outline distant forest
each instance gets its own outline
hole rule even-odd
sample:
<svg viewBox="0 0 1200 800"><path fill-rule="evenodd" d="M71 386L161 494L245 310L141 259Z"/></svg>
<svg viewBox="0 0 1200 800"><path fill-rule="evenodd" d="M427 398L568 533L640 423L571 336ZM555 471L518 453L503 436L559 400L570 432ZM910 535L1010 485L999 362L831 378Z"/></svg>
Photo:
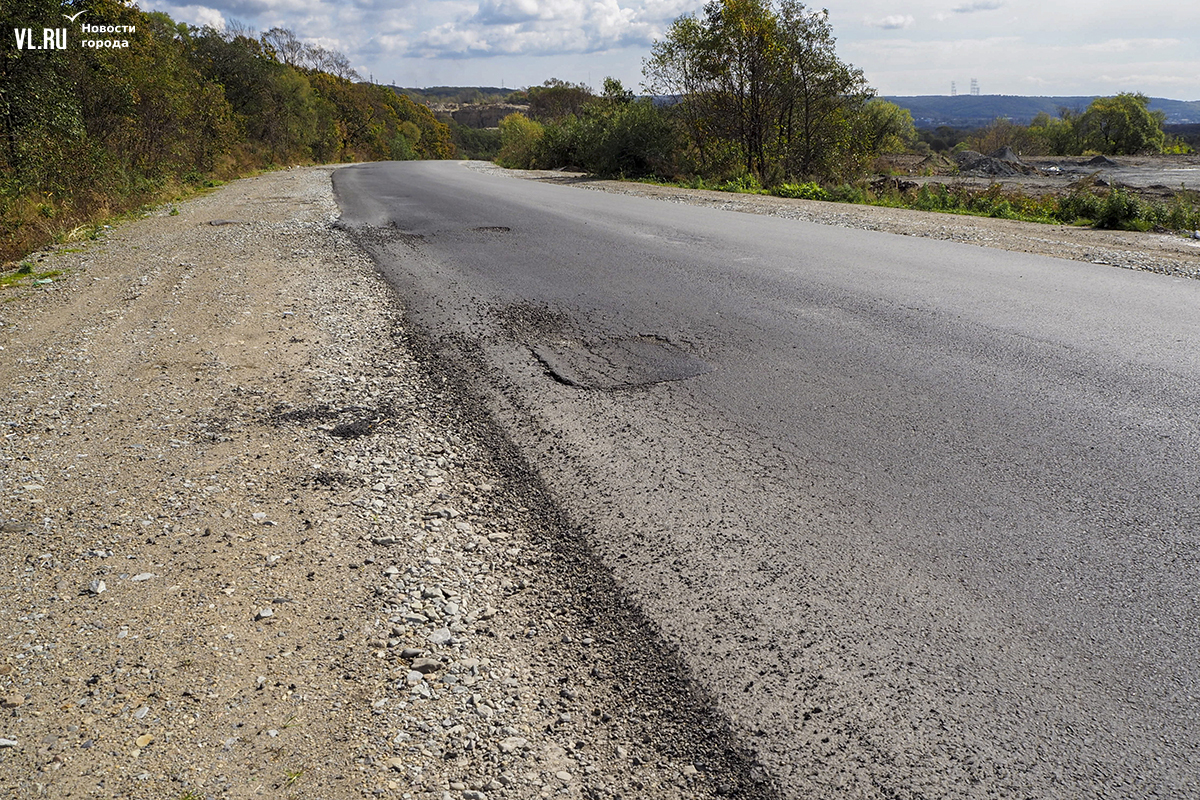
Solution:
<svg viewBox="0 0 1200 800"><path fill-rule="evenodd" d="M985 126L997 119L1005 118L1016 124L1028 124L1041 113L1058 117L1061 109L1081 114L1098 96L1070 96L1054 97L987 95L968 95L946 96L933 95L929 96L889 96L884 98L911 112L916 127L927 129L943 126L958 128L976 128ZM1200 101L1183 101L1160 98L1149 98L1149 111L1162 111L1166 125L1200 124Z"/></svg>

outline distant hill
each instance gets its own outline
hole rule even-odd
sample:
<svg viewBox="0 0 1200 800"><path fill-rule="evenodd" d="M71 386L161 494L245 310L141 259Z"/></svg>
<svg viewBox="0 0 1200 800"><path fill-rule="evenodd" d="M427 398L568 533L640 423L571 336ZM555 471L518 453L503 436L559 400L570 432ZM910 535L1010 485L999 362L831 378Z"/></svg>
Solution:
<svg viewBox="0 0 1200 800"><path fill-rule="evenodd" d="M979 95L960 95L955 96L895 96L883 98L910 111L918 128L935 128L939 126L966 128L983 126L1000 117L1006 117L1019 124L1027 124L1041 111L1057 117L1060 107L1083 112L1097 96L1038 97L1033 96ZM1168 124L1200 123L1200 101L1182 101L1160 98L1150 98L1150 109L1164 112Z"/></svg>

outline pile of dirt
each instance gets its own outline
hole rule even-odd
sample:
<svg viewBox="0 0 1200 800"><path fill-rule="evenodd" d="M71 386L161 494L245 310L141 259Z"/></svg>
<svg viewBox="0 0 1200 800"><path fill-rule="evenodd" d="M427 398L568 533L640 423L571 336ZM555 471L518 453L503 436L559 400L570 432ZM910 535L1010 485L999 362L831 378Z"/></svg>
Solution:
<svg viewBox="0 0 1200 800"><path fill-rule="evenodd" d="M1010 177L1018 175L1026 175L1039 174L1039 170L1023 162L1010 147L1004 146L990 155L984 155L975 151L967 150L956 154L955 159L959 167L960 174L983 177Z"/></svg>
<svg viewBox="0 0 1200 800"><path fill-rule="evenodd" d="M1083 166L1086 166L1098 168L1119 168L1120 164L1103 155L1098 155L1083 163Z"/></svg>

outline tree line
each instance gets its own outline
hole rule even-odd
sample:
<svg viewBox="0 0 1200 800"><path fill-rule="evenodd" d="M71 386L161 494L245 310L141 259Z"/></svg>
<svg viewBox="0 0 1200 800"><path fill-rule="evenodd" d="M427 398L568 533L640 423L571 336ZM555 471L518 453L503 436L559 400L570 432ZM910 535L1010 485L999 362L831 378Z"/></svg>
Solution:
<svg viewBox="0 0 1200 800"><path fill-rule="evenodd" d="M95 218L175 195L186 188L264 168L299 163L454 157L449 129L425 107L386 88L360 82L344 55L302 43L291 31L275 28L260 35L237 24L220 31L177 23L164 13L147 13L121 0L87 0L85 21L94 26L129 26L134 32L120 35L128 48L82 48L74 42L65 50L20 50L11 34L0 43L0 261L9 260ZM35 0L6 0L0 8L0 31L64 27L62 16L85 11L83 0L61 4Z"/></svg>
<svg viewBox="0 0 1200 800"><path fill-rule="evenodd" d="M797 0L711 0L701 12L677 18L643 61L644 87L654 97L637 100L617 82L608 80L602 93L594 95L588 87L553 80L525 92L529 111L501 123L499 161L509 167L576 167L599 174L718 181L737 186L770 187L807 182L835 185L860 178L877 155L898 152L928 152L932 144L946 148L947 133L958 134L952 141L989 153L1005 145L1029 155L1128 154L1187 150L1187 143L1164 136L1162 113L1151 112L1145 95L1128 93L1097 99L1082 113L1063 109L1057 118L1043 113L1026 127L1001 119L979 132L942 131L917 135L910 112L877 97L860 70L840 60L827 12L810 10Z"/></svg>
<svg viewBox="0 0 1200 800"><path fill-rule="evenodd" d="M1043 156L1076 156L1086 154L1119 155L1155 154L1167 152L1190 152L1191 146L1181 137L1168 135L1165 130L1165 115L1160 111L1150 111L1148 98L1142 93L1122 93L1115 96L1097 98L1083 111L1061 107L1056 117L1042 111L1026 126L1001 118L978 130L962 132L955 138L974 150L987 153L1006 145L1022 155ZM953 137L952 131L925 137L933 149L947 149L947 139Z"/></svg>
<svg viewBox="0 0 1200 800"><path fill-rule="evenodd" d="M594 171L610 174L676 176L684 174L744 180L770 186L789 180L836 180L856 176L870 159L881 152L902 149L916 137L910 113L876 97L860 70L839 60L826 12L812 12L796 0L713 0L698 14L678 17L644 62L645 89L661 101L635 100L619 83L606 81L604 93L591 97L584 87L552 82L529 92L530 119L509 121L501 128L504 141L501 160L512 166L561 166L564 161Z"/></svg>

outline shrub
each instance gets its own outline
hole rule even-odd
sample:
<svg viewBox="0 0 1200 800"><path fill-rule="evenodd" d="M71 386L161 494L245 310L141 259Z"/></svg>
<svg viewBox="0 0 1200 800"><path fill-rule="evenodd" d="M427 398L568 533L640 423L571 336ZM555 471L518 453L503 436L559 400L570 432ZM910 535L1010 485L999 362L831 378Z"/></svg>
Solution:
<svg viewBox="0 0 1200 800"><path fill-rule="evenodd" d="M829 197L832 201L856 204L868 204L870 201L867 191L864 186L849 183L836 186L829 193Z"/></svg>
<svg viewBox="0 0 1200 800"><path fill-rule="evenodd" d="M725 181L713 187L716 190L721 191L739 193L761 193L762 187L757 177L752 174L744 174L737 177Z"/></svg>
<svg viewBox="0 0 1200 800"><path fill-rule="evenodd" d="M822 187L814 182L806 182L797 184L785 183L772 188L772 194L782 197L788 198L826 201L830 199L830 193Z"/></svg>
<svg viewBox="0 0 1200 800"><path fill-rule="evenodd" d="M1145 229L1149 227L1142 218L1142 204L1137 197L1119 188L1113 188L1101 204L1099 211L1095 219L1095 226L1101 228L1134 230Z"/></svg>
<svg viewBox="0 0 1200 800"><path fill-rule="evenodd" d="M518 169L530 169L535 167L541 140L544 134L543 126L519 113L511 113L499 122L501 142L500 152L495 161L503 167Z"/></svg>
<svg viewBox="0 0 1200 800"><path fill-rule="evenodd" d="M1101 199L1094 194L1090 188L1084 187L1073 190L1067 197L1060 199L1057 218L1063 222L1072 223L1080 221L1093 221L1098 217L1101 207Z"/></svg>

